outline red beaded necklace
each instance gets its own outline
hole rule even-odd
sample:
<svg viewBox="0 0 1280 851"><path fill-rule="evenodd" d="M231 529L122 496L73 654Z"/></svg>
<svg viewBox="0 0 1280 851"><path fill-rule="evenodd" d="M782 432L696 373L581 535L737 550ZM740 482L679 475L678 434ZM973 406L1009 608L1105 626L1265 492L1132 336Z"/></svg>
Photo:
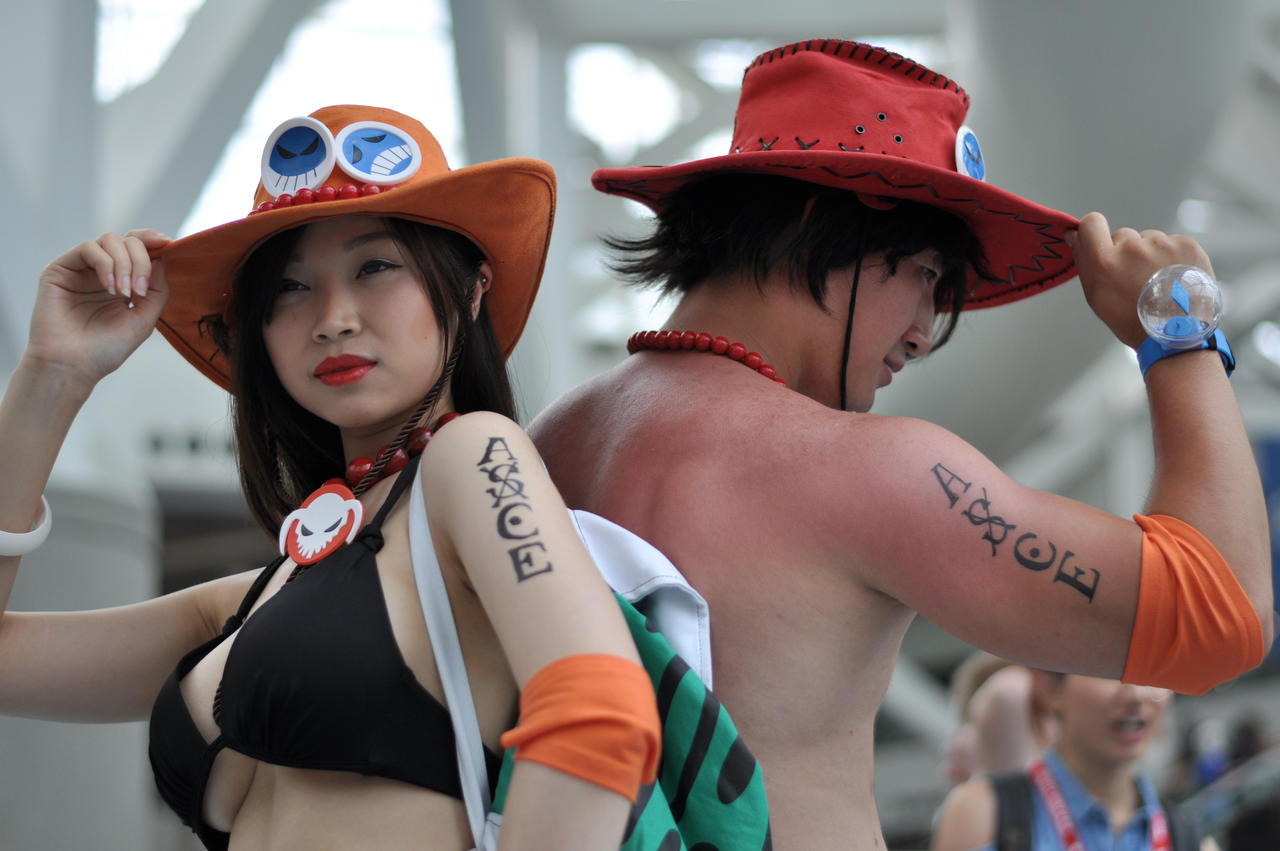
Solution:
<svg viewBox="0 0 1280 851"><path fill-rule="evenodd" d="M435 431L460 415L455 412L443 414L437 421L432 429L424 426L412 429L403 444L392 451L390 444L382 446L373 460L367 457L358 457L349 462L346 468L345 478L347 483L358 495L381 480L402 470L409 460L421 454ZM381 467L373 478L362 487L359 487L375 468L376 459L385 459Z"/></svg>
<svg viewBox="0 0 1280 851"><path fill-rule="evenodd" d="M364 509L357 497L379 481L404 469L411 458L421 454L434 432L459 415L451 412L440 417L432 429L417 427L407 432L402 431L391 444L382 447L376 455L376 461L363 457L357 458L347 465L346 482L337 478L331 479L312 492L300 507L284 518L279 535L279 552L290 557L297 566L287 579L286 584L306 569L352 541L363 524ZM417 421L419 414L409 421Z"/></svg>
<svg viewBox="0 0 1280 851"><path fill-rule="evenodd" d="M774 367L764 363L761 354L750 350L742 343L732 343L723 336L713 336L707 332L679 331L651 331L635 332L628 341L627 348L629 355L642 350L667 351L691 351L706 352L727 357L741 363L762 375L784 386L786 382L777 376Z"/></svg>

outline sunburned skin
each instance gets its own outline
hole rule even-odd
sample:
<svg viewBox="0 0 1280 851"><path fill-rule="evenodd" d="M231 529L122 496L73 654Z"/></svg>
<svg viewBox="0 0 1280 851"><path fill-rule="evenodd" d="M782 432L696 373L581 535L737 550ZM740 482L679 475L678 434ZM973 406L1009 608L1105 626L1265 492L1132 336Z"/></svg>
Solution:
<svg viewBox="0 0 1280 851"><path fill-rule="evenodd" d="M1059 548L1053 541L1043 540L1036 532L1025 531L1014 541L1013 557L1021 567L1037 572L1048 570L1057 562L1057 568L1053 575L1053 581L1063 583L1085 597L1087 602L1093 602L1100 580L1100 571L1095 568L1083 568L1069 561L1076 555L1072 550L1063 548L1060 561L1058 557ZM993 559L998 555L1000 546L1018 526L993 513L986 489L979 485L982 496L973 499L960 514L975 526L986 526L981 539L990 545ZM950 508L954 509L963 496L968 497L973 483L965 480L939 462L933 466L932 472L948 499ZM1083 579L1087 575L1091 575L1091 579Z"/></svg>

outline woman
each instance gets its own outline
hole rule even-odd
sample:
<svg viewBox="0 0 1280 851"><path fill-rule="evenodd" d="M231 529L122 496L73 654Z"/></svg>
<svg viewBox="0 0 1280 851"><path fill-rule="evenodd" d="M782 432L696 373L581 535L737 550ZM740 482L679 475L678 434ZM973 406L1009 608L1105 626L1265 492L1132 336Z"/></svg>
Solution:
<svg viewBox="0 0 1280 851"><path fill-rule="evenodd" d="M1014 775L1032 788L1029 845L1011 844L1010 830L1000 830L1004 835L998 842L997 825L1015 821L1006 813L1000 817L995 782L990 777L976 778L956 787L945 801L933 840L933 851L964 851L981 848L1015 851L1019 846L1046 851L1075 848L1081 851L1177 849L1185 834L1159 800L1153 784L1134 767L1160 731L1169 698L1168 690L1123 684L1115 680L1034 670L1032 700L1056 719L1059 731L1056 744L1024 774ZM1204 842L1205 851L1217 847L1210 841Z"/></svg>
<svg viewBox="0 0 1280 851"><path fill-rule="evenodd" d="M509 847L599 848L618 844L636 789L653 778L658 732L653 693L618 607L581 545L562 503L517 424L503 360L520 335L539 281L554 209L554 174L538 160L502 160L450 172L433 136L419 122L389 110L342 105L283 123L268 140L254 212L246 218L172 243L151 229L85 242L53 261L42 273L28 346L1 402L0 529L33 529L0 535L0 579L6 599L20 558L40 543L50 515L40 495L68 426L98 380L119 366L157 325L186 359L232 394L243 491L256 519L280 539L282 557L266 567L128 607L63 615L9 613L0 622L0 711L81 721L151 718L151 759L162 795L209 848L352 847L470 848L474 843L438 666L440 634L428 635L410 558L411 488L421 489L429 535L421 562L438 561L462 649L492 785L503 744L517 748L506 799L503 841Z"/></svg>

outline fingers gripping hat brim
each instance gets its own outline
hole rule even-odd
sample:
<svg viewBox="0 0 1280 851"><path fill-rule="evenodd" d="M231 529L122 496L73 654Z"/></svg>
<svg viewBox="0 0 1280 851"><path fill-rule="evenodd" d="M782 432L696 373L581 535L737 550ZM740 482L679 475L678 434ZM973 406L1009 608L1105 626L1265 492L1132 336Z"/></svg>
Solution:
<svg viewBox="0 0 1280 851"><path fill-rule="evenodd" d="M365 106L328 107L311 114L336 132L358 121L378 120L411 133L422 152L422 162L415 174L393 188L383 185L376 194L278 207L177 240L160 252L172 295L157 324L161 333L198 370L225 389L231 390L230 361L200 324L208 317L225 315L230 303L234 281L243 263L257 247L276 233L312 222L347 214L403 218L456 231L474 241L489 261L494 274L485 301L501 349L509 355L523 331L541 279L554 219L556 189L554 171L545 161L513 157L450 171L433 136L419 123L398 113ZM328 185L361 182L336 170ZM273 197L259 185L258 201Z"/></svg>
<svg viewBox="0 0 1280 851"><path fill-rule="evenodd" d="M600 169L591 177L595 189L637 200L660 213L673 193L689 183L715 175L732 173L776 175L854 192L871 207L885 208L897 200L916 201L946 210L966 221L982 245L994 280L974 280L965 309L989 307L1028 297L1075 277L1074 262L1064 235L1079 224L1074 217L1027 200L983 181L986 168L975 135L963 124L970 98L955 82L891 51L856 42L818 39L777 48L758 57L745 71L729 154L674 165Z"/></svg>

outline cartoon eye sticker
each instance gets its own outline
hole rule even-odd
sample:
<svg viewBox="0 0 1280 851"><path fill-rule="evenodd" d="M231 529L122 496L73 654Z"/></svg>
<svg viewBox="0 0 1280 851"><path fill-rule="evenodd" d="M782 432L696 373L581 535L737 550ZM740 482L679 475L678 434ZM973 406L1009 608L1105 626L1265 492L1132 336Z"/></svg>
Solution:
<svg viewBox="0 0 1280 851"><path fill-rule="evenodd" d="M984 181L986 172L985 160L977 137L973 130L966 125L962 125L957 132L955 154L957 171L977 180Z"/></svg>
<svg viewBox="0 0 1280 851"><path fill-rule="evenodd" d="M336 138L337 164L348 176L366 183L381 185L399 184L417 172L421 163L421 154L418 144L407 132L383 122L367 121L351 124L340 131Z"/></svg>
<svg viewBox="0 0 1280 851"><path fill-rule="evenodd" d="M335 145L331 132L324 124L311 117L298 117L285 121L272 132L263 151L261 166L262 183L265 189L275 197L285 194L295 194L301 188L314 189L324 183L332 172L335 160Z"/></svg>

